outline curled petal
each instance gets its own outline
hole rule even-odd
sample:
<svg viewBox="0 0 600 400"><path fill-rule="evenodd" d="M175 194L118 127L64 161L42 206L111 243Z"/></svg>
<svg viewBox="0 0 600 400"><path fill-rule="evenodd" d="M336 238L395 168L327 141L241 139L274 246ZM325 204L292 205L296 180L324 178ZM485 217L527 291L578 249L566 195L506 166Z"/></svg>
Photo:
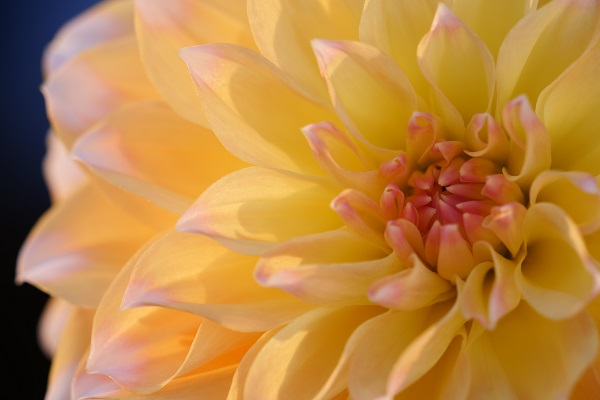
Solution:
<svg viewBox="0 0 600 400"><path fill-rule="evenodd" d="M365 194L359 191L351 189L346 189L330 202L332 209L336 211L340 217L348 227L366 239L386 250L387 246L382 236L385 228L385 219L379 207L379 204Z"/></svg>
<svg viewBox="0 0 600 400"><path fill-rule="evenodd" d="M448 280L454 280L456 276L465 279L475 264L470 244L463 237L459 230L458 225L454 224L440 226L440 236L439 253L437 263L437 270L440 275Z"/></svg>
<svg viewBox="0 0 600 400"><path fill-rule="evenodd" d="M422 258L425 256L425 250L422 235L415 225L415 224L404 218L400 219L389 221L386 228L385 235L386 242L390 245L399 259L406 265L408 265L410 257L414 254Z"/></svg>
<svg viewBox="0 0 600 400"><path fill-rule="evenodd" d="M523 222L526 212L526 208L520 203L512 202L502 206L498 206L493 208L490 213L482 222L483 227L493 232L504 244L513 256L516 256L523 244Z"/></svg>
<svg viewBox="0 0 600 400"><path fill-rule="evenodd" d="M485 157L485 159L494 161L504 165L509 153L509 143L506 135L500 126L491 115L486 113L482 114L481 113L473 116L466 129L465 140L467 147L466 153L472 157Z"/></svg>
<svg viewBox="0 0 600 400"><path fill-rule="evenodd" d="M527 254L516 270L516 280L524 297L535 310L548 318L555 319L569 318L578 313L600 292L600 274L597 263L588 252L583 237L574 222L558 207L549 203L539 203L532 206L526 213L524 223L524 236Z"/></svg>

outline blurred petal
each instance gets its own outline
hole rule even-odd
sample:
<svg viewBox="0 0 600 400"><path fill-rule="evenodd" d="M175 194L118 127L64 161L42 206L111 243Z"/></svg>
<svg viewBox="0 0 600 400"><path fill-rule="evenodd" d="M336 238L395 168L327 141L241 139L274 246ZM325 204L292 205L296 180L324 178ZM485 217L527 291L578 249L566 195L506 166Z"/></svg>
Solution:
<svg viewBox="0 0 600 400"><path fill-rule="evenodd" d="M51 199L53 204L58 202L72 194L75 190L86 182L87 178L79 165L74 161L62 142L56 136L52 131L48 131L46 138L46 154L43 161L43 169L44 179L49 190Z"/></svg>

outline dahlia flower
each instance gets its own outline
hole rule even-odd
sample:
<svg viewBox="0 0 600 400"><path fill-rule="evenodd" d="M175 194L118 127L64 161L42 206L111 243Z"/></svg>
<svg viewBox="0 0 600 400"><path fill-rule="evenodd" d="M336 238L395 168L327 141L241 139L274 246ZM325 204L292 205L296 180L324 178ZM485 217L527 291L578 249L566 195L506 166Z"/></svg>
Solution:
<svg viewBox="0 0 600 400"><path fill-rule="evenodd" d="M17 282L30 282L51 296L40 325L40 342L52 360L47 399L216 399L239 400L302 399L580 399L599 398L600 248L600 0L302 0L114 0L101 3L62 28L44 55L44 91L50 123L45 171L53 203L26 240L19 258Z"/></svg>

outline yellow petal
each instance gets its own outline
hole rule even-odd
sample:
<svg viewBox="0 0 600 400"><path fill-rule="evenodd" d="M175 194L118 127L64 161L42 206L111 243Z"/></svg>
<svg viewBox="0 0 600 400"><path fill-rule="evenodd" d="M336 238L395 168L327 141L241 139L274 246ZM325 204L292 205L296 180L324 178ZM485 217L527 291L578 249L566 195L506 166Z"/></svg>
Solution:
<svg viewBox="0 0 600 400"><path fill-rule="evenodd" d="M250 368L245 387L245 397L252 399L312 398L327 381L338 362L343 351L345 342L360 324L380 313L382 309L372 306L346 306L348 307L321 308L302 316L281 330L263 347ZM264 371L270 371L267 375Z"/></svg>
<svg viewBox="0 0 600 400"><path fill-rule="evenodd" d="M124 264L137 248L154 234L154 230L133 218L110 202L95 188L85 185L70 197L52 207L36 225L26 240L19 254L16 279L19 283L28 282L41 288L47 292L67 300L74 305L95 308L109 285Z"/></svg>
<svg viewBox="0 0 600 400"><path fill-rule="evenodd" d="M366 0L360 24L360 35L361 41L374 45L391 56L405 73L419 95L426 99L429 95L429 84L421 72L416 59L417 46L422 37L429 31L435 12L438 1L434 0L419 1L405 0Z"/></svg>
<svg viewBox="0 0 600 400"><path fill-rule="evenodd" d="M335 195L334 188L329 186L325 180L300 175L278 170L259 167L250 167L233 173L221 179L207 189L187 212L182 216L177 225L178 231L197 232L206 234L240 250L256 252L264 249L273 243L284 241L296 236L336 229L343 225L341 220L329 207L329 203Z"/></svg>
<svg viewBox="0 0 600 400"><path fill-rule="evenodd" d="M309 146L301 132L301 128L309 124L328 120L335 123L335 116L329 108L315 103L303 96L294 88L294 84L275 66L253 51L229 44L212 44L182 49L181 55L186 62L201 93L201 100L211 127L228 150L243 160L253 164L281 168L298 172L322 173L313 157ZM260 93L260 96L248 96L248 93Z"/></svg>
<svg viewBox="0 0 600 400"><path fill-rule="evenodd" d="M574 61L579 57L589 44L597 25L598 5L595 0L576 1L559 0L554 1L523 18L507 35L499 51L497 66L497 85L498 91L497 106L500 111L510 99L525 94L534 105L541 91L547 86Z"/></svg>
<svg viewBox="0 0 600 400"><path fill-rule="evenodd" d="M526 213L524 223L524 234L527 253L524 259L515 272L516 281L524 297L536 311L548 318L555 319L569 318L581 311L600 291L600 274L597 263L589 254L582 236L574 222L558 207L549 203L540 203L533 205Z"/></svg>
<svg viewBox="0 0 600 400"><path fill-rule="evenodd" d="M228 173L248 165L229 154L211 132L181 118L162 101L148 101L134 104L119 111L108 117L78 140L73 149L74 156L87 165L100 177L119 187L132 192L174 213L182 214L203 190L216 180Z"/></svg>
<svg viewBox="0 0 600 400"><path fill-rule="evenodd" d="M311 39L319 39L354 40L358 39L358 25L363 6L364 0L351 0L342 2L331 0L308 0L300 2L293 2L278 0L249 0L248 5L248 15L256 42L262 54L287 73L307 92L314 97L324 99L327 95L318 70L310 44Z"/></svg>
<svg viewBox="0 0 600 400"><path fill-rule="evenodd" d="M539 175L533 183L530 192L530 200L531 204L543 202L547 202L555 204L568 214L571 219L576 223L584 234L594 231L600 227L600 189L596 180L592 175L580 172L570 172L548 171Z"/></svg>
<svg viewBox="0 0 600 400"><path fill-rule="evenodd" d="M545 319L528 306L526 302L521 302L520 306L501 320L494 330L484 332L467 345L467 349L471 373L469 398L520 399L535 399L566 398L576 381L594 358L598 348L598 339L596 330L592 321L586 313L582 313L570 319L558 321Z"/></svg>
<svg viewBox="0 0 600 400"><path fill-rule="evenodd" d="M452 11L473 30L476 35L484 42L492 55L496 57L501 44L509 30L521 19L531 11L532 0L478 0L474 1L468 0L454 0L452 7Z"/></svg>
<svg viewBox="0 0 600 400"><path fill-rule="evenodd" d="M56 351L62 334L71 315L76 308L66 301L62 299L54 297L50 297L44 306L38 325L38 338L41 349L48 358L52 357Z"/></svg>
<svg viewBox="0 0 600 400"><path fill-rule="evenodd" d="M431 29L423 38L419 44L417 54L421 70L430 83L442 93L456 108L462 117L465 125L468 124L474 114L488 111L494 92L494 83L495 75L493 58L483 42L441 2L437 10Z"/></svg>
<svg viewBox="0 0 600 400"><path fill-rule="evenodd" d="M393 60L377 48L360 42L313 40L312 43L322 75L326 81L330 96L340 118L351 132L361 140L376 146L391 149L406 149L405 134L409 119L416 108L417 101L411 83Z"/></svg>
<svg viewBox="0 0 600 400"><path fill-rule="evenodd" d="M597 109L597 100L600 95L600 85L597 78L600 73L600 44L596 46L585 54L563 75L550 86L540 94L536 112L544 122L552 139L552 164L554 168L559 169L584 171L597 175L600 171L598 160L600 153L600 139L596 133L600 130L600 118Z"/></svg>
<svg viewBox="0 0 600 400"><path fill-rule="evenodd" d="M133 13L133 0L100 2L72 19L61 28L44 52L43 61L43 70L46 77L54 73L66 62L77 54L85 50L109 41L134 34Z"/></svg>
<svg viewBox="0 0 600 400"><path fill-rule="evenodd" d="M44 83L42 88L50 121L55 132L68 149L78 136L98 121L126 104L145 99L157 98L158 95L148 80L137 53L137 45L134 37L125 38L103 44L78 54L66 63Z"/></svg>
<svg viewBox="0 0 600 400"><path fill-rule="evenodd" d="M254 45L246 16L246 3L240 0L232 0L224 2L216 0L199 1L187 0L145 0L135 1L136 17L136 30L140 47L140 53L145 67L150 79L162 95L181 115L198 124L208 126L193 82L185 64L177 54L181 48L213 42L235 43L252 49Z"/></svg>
<svg viewBox="0 0 600 400"><path fill-rule="evenodd" d="M311 303L323 304L348 301L366 301L367 288L376 280L392 273L400 267L399 262L395 256L384 258L387 254L355 234L345 230L337 230L328 232L294 238L277 246L263 254L256 265L255 276L260 283L266 286L279 288Z"/></svg>
<svg viewBox="0 0 600 400"><path fill-rule="evenodd" d="M123 301L123 306L127 308L149 305L155 305L182 310L205 317L218 323L229 329L241 331L258 332L277 327L289 321L312 307L284 292L277 289L261 287L254 279L253 272L256 257L234 253L205 236L189 233L172 232L155 242L140 256Z"/></svg>
<svg viewBox="0 0 600 400"><path fill-rule="evenodd" d="M46 138L46 146L47 150L43 162L43 169L44 179L49 190L51 199L53 204L67 197L71 194L79 187L86 182L87 177L78 164L74 161L62 142L56 136L52 131L48 131Z"/></svg>

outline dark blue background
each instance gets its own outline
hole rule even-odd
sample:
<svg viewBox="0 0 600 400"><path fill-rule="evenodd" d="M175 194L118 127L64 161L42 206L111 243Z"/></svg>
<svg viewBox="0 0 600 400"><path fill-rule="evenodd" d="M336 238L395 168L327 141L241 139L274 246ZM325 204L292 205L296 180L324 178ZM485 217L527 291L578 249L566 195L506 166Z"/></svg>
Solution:
<svg viewBox="0 0 600 400"><path fill-rule="evenodd" d="M49 363L42 354L37 344L36 329L39 315L47 296L30 285L18 286L14 285L14 269L17 252L27 233L37 219L49 206L49 197L42 178L41 163L45 148L45 135L48 128L43 98L39 89L41 82L41 57L45 47L59 28L68 20L97 1L89 0L25 0L4 2L0 10L0 36L1 40L0 73L1 113L0 130L0 176L2 180L0 196L1 228L2 283L0 355L3 370L0 374L0 397L4 399L35 400L44 398Z"/></svg>

